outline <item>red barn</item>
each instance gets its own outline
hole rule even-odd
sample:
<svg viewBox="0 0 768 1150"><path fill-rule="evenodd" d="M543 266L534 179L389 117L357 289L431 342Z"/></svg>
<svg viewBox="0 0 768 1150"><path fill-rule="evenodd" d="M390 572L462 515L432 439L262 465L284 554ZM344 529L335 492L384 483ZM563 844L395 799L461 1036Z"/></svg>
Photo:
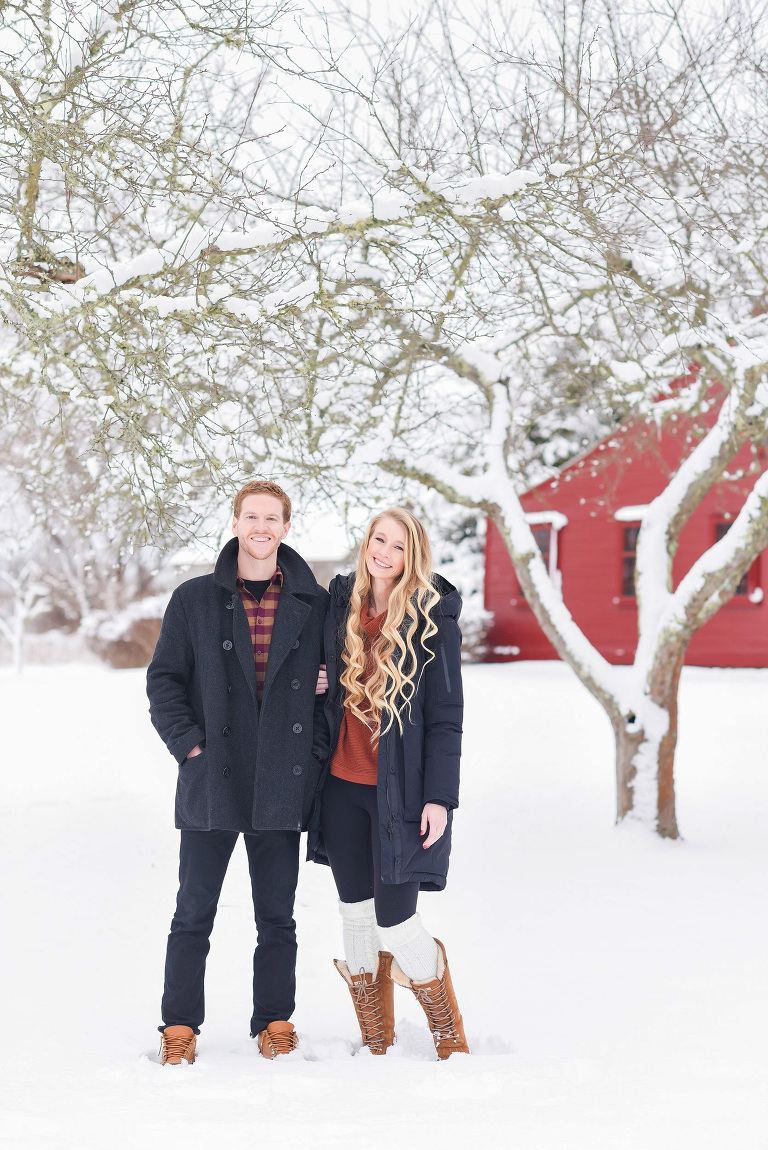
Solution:
<svg viewBox="0 0 768 1150"><path fill-rule="evenodd" d="M638 636L634 586L635 545L644 507L661 492L690 450L694 428L682 417L661 432L653 421L629 424L563 468L557 477L529 491L521 500L552 577L561 585L565 604L594 647L612 664L632 663ZM753 565L731 600L692 638L685 662L703 666L768 667L768 610L764 595L768 569L765 552ZM485 606L494 616L488 637L489 661L556 659L556 654L522 595L511 561L497 529L489 521L485 548ZM672 570L676 584L698 557L716 541L734 519L754 481L754 471L765 467L764 452L747 448L732 463L728 479L709 492L683 530Z"/></svg>

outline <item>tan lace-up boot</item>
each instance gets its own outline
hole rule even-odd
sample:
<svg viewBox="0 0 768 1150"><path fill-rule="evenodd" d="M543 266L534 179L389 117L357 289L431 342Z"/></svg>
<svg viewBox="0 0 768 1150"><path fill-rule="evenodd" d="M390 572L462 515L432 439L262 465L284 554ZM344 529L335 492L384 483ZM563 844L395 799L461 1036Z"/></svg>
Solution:
<svg viewBox="0 0 768 1150"><path fill-rule="evenodd" d="M394 991L391 973L393 958L390 953L381 951L378 955L378 963L375 975L362 971L353 977L345 961L334 960L335 965L348 985L360 1027L363 1044L375 1055L384 1055L394 1042Z"/></svg>
<svg viewBox="0 0 768 1150"><path fill-rule="evenodd" d="M445 949L442 943L436 939L438 950L438 961L437 978L426 981L411 981L394 959L392 963L392 977L394 981L412 991L425 1012L439 1059L444 1060L454 1053L470 1053L465 1035L461 1016L450 976Z"/></svg>
<svg viewBox="0 0 768 1150"><path fill-rule="evenodd" d="M182 1025L167 1026L163 1031L160 1050L162 1065L180 1065L183 1059L190 1065L194 1063L196 1055L196 1035L190 1027Z"/></svg>
<svg viewBox="0 0 768 1150"><path fill-rule="evenodd" d="M285 1021L274 1021L258 1034L258 1047L262 1056L268 1059L272 1059L278 1056L288 1054L298 1047L298 1038L292 1023Z"/></svg>

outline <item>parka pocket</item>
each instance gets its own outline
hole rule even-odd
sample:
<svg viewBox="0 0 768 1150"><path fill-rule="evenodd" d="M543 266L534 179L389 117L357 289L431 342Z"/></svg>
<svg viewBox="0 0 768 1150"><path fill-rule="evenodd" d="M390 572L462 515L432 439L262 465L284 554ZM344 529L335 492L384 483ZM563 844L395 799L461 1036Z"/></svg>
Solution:
<svg viewBox="0 0 768 1150"><path fill-rule="evenodd" d="M421 764L409 764L404 773L404 819L408 822L420 822L424 803L424 791L423 768Z"/></svg>
<svg viewBox="0 0 768 1150"><path fill-rule="evenodd" d="M423 734L421 728L406 723L402 741L393 748L392 760L396 765L396 777L402 786L403 806L403 818L409 822L420 822L424 799L424 773Z"/></svg>
<svg viewBox="0 0 768 1150"><path fill-rule="evenodd" d="M451 694L451 685L448 667L447 657L445 651L445 646L441 641L440 646L440 651L446 686L447 693Z"/></svg>

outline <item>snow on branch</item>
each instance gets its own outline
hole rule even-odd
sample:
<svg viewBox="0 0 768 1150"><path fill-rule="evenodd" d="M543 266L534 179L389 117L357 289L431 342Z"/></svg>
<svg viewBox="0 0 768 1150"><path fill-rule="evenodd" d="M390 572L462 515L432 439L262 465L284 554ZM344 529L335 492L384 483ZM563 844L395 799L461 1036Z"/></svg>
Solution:
<svg viewBox="0 0 768 1150"><path fill-rule="evenodd" d="M659 623L659 630L684 632L687 639L708 621L731 596L750 565L768 545L768 471L764 471L756 481L741 510L724 536L704 553L692 566L669 599L666 609Z"/></svg>
<svg viewBox="0 0 768 1150"><path fill-rule="evenodd" d="M507 442L512 419L512 409L507 385L499 383L492 386L493 401L482 453L485 466L481 475L466 476L430 457L428 466L391 458L382 463L384 469L439 491L449 501L482 510L494 521L506 544L527 599L537 619L560 656L601 699L606 707L615 713L620 709L621 690L613 669L575 623L545 565L515 484L509 474L507 459Z"/></svg>

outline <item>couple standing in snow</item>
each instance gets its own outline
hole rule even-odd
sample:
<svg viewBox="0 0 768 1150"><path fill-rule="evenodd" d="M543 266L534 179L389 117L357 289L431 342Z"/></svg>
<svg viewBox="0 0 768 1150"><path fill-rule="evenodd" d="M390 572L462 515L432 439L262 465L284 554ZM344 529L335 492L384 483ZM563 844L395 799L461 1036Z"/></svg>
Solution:
<svg viewBox="0 0 768 1150"><path fill-rule="evenodd" d="M363 540L356 572L335 577L326 593L298 553L283 542L290 529L291 501L277 484L252 480L234 498L233 537L221 551L213 574L182 583L170 600L147 678L151 720L179 765L175 822L181 833L179 890L167 948L161 1030L163 1063L193 1062L204 1013L204 975L211 931L226 870L238 836L244 834L258 937L254 955L251 1033L266 1059L292 1052L299 1042L293 1025L296 943L293 915L301 830L308 830L308 858L331 866L340 899L345 959L335 963L352 997L364 1045L382 1055L394 1041L394 983L409 989L423 1007L439 1059L468 1049L443 946L424 929L417 908L419 890L443 890L447 874L453 808L457 807L462 714L459 614L462 601L454 588L431 570L430 546L422 523L402 507L375 515Z"/></svg>

